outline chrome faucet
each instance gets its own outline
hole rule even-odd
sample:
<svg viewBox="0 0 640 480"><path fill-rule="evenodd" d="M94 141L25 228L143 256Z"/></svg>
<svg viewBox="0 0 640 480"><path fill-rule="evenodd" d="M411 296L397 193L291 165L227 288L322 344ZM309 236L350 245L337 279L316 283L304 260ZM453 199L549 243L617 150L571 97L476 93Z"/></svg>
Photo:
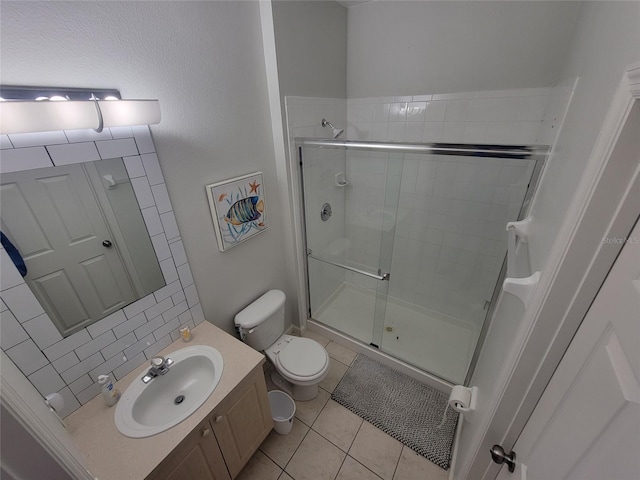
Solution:
<svg viewBox="0 0 640 480"><path fill-rule="evenodd" d="M152 379L158 377L156 376L164 375L169 372L169 368L174 362L170 358L166 358L160 356L150 359L151 367L147 373L142 378L143 383L149 383Z"/></svg>

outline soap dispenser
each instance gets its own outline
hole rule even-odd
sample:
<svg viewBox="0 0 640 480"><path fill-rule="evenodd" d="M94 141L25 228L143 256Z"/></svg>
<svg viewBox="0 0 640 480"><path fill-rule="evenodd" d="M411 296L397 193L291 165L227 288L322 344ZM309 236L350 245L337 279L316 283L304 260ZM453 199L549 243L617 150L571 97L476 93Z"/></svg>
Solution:
<svg viewBox="0 0 640 480"><path fill-rule="evenodd" d="M119 391L115 386L108 375L98 375L98 382L102 387L102 395L108 407L110 407L116 404L120 398L121 395Z"/></svg>

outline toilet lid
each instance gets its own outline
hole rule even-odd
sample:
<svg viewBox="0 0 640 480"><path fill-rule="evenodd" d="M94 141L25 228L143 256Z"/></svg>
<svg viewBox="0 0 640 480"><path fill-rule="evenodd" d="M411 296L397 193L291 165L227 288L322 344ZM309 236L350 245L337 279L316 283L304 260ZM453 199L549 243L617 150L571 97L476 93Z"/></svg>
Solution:
<svg viewBox="0 0 640 480"><path fill-rule="evenodd" d="M328 360L326 350L317 342L311 339L303 338L296 338L287 345L278 355L278 361L280 365L284 370L292 375L299 377L306 377L315 376L324 369Z"/></svg>

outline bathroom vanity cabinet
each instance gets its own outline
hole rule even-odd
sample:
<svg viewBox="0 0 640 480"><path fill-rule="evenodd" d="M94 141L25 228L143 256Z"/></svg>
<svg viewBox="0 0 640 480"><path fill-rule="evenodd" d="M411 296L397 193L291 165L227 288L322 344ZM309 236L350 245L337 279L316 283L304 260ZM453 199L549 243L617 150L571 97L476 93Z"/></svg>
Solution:
<svg viewBox="0 0 640 480"><path fill-rule="evenodd" d="M208 345L217 349L223 357L224 363L221 379L213 392L198 410L174 427L152 436L143 438L128 438L117 430L114 419L114 408L107 407L100 395L94 398L66 418L69 432L74 443L86 460L87 467L93 477L102 480L229 480L237 476L269 433L273 425L263 371L265 356L208 322L203 322L192 329L194 344ZM146 364L139 367L120 380L116 386L123 392L133 382L138 380L150 367ZM179 338L157 354L170 357L173 352L186 346Z"/></svg>
<svg viewBox="0 0 640 480"><path fill-rule="evenodd" d="M218 443L212 432L211 422L207 419L198 426L149 476L146 480L230 480L231 478L226 466Z"/></svg>
<svg viewBox="0 0 640 480"><path fill-rule="evenodd" d="M147 480L229 480L236 477L266 437L273 426L262 367L258 367L241 382L167 457L147 478Z"/></svg>

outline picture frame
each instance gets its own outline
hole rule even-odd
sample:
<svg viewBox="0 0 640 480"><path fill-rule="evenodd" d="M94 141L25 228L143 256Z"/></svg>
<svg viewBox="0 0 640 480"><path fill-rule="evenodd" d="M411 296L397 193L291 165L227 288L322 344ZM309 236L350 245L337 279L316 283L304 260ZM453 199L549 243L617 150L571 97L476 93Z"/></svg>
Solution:
<svg viewBox="0 0 640 480"><path fill-rule="evenodd" d="M266 199L262 172L256 172L205 186L208 198L219 250L223 252L263 232L268 227L266 207Z"/></svg>

